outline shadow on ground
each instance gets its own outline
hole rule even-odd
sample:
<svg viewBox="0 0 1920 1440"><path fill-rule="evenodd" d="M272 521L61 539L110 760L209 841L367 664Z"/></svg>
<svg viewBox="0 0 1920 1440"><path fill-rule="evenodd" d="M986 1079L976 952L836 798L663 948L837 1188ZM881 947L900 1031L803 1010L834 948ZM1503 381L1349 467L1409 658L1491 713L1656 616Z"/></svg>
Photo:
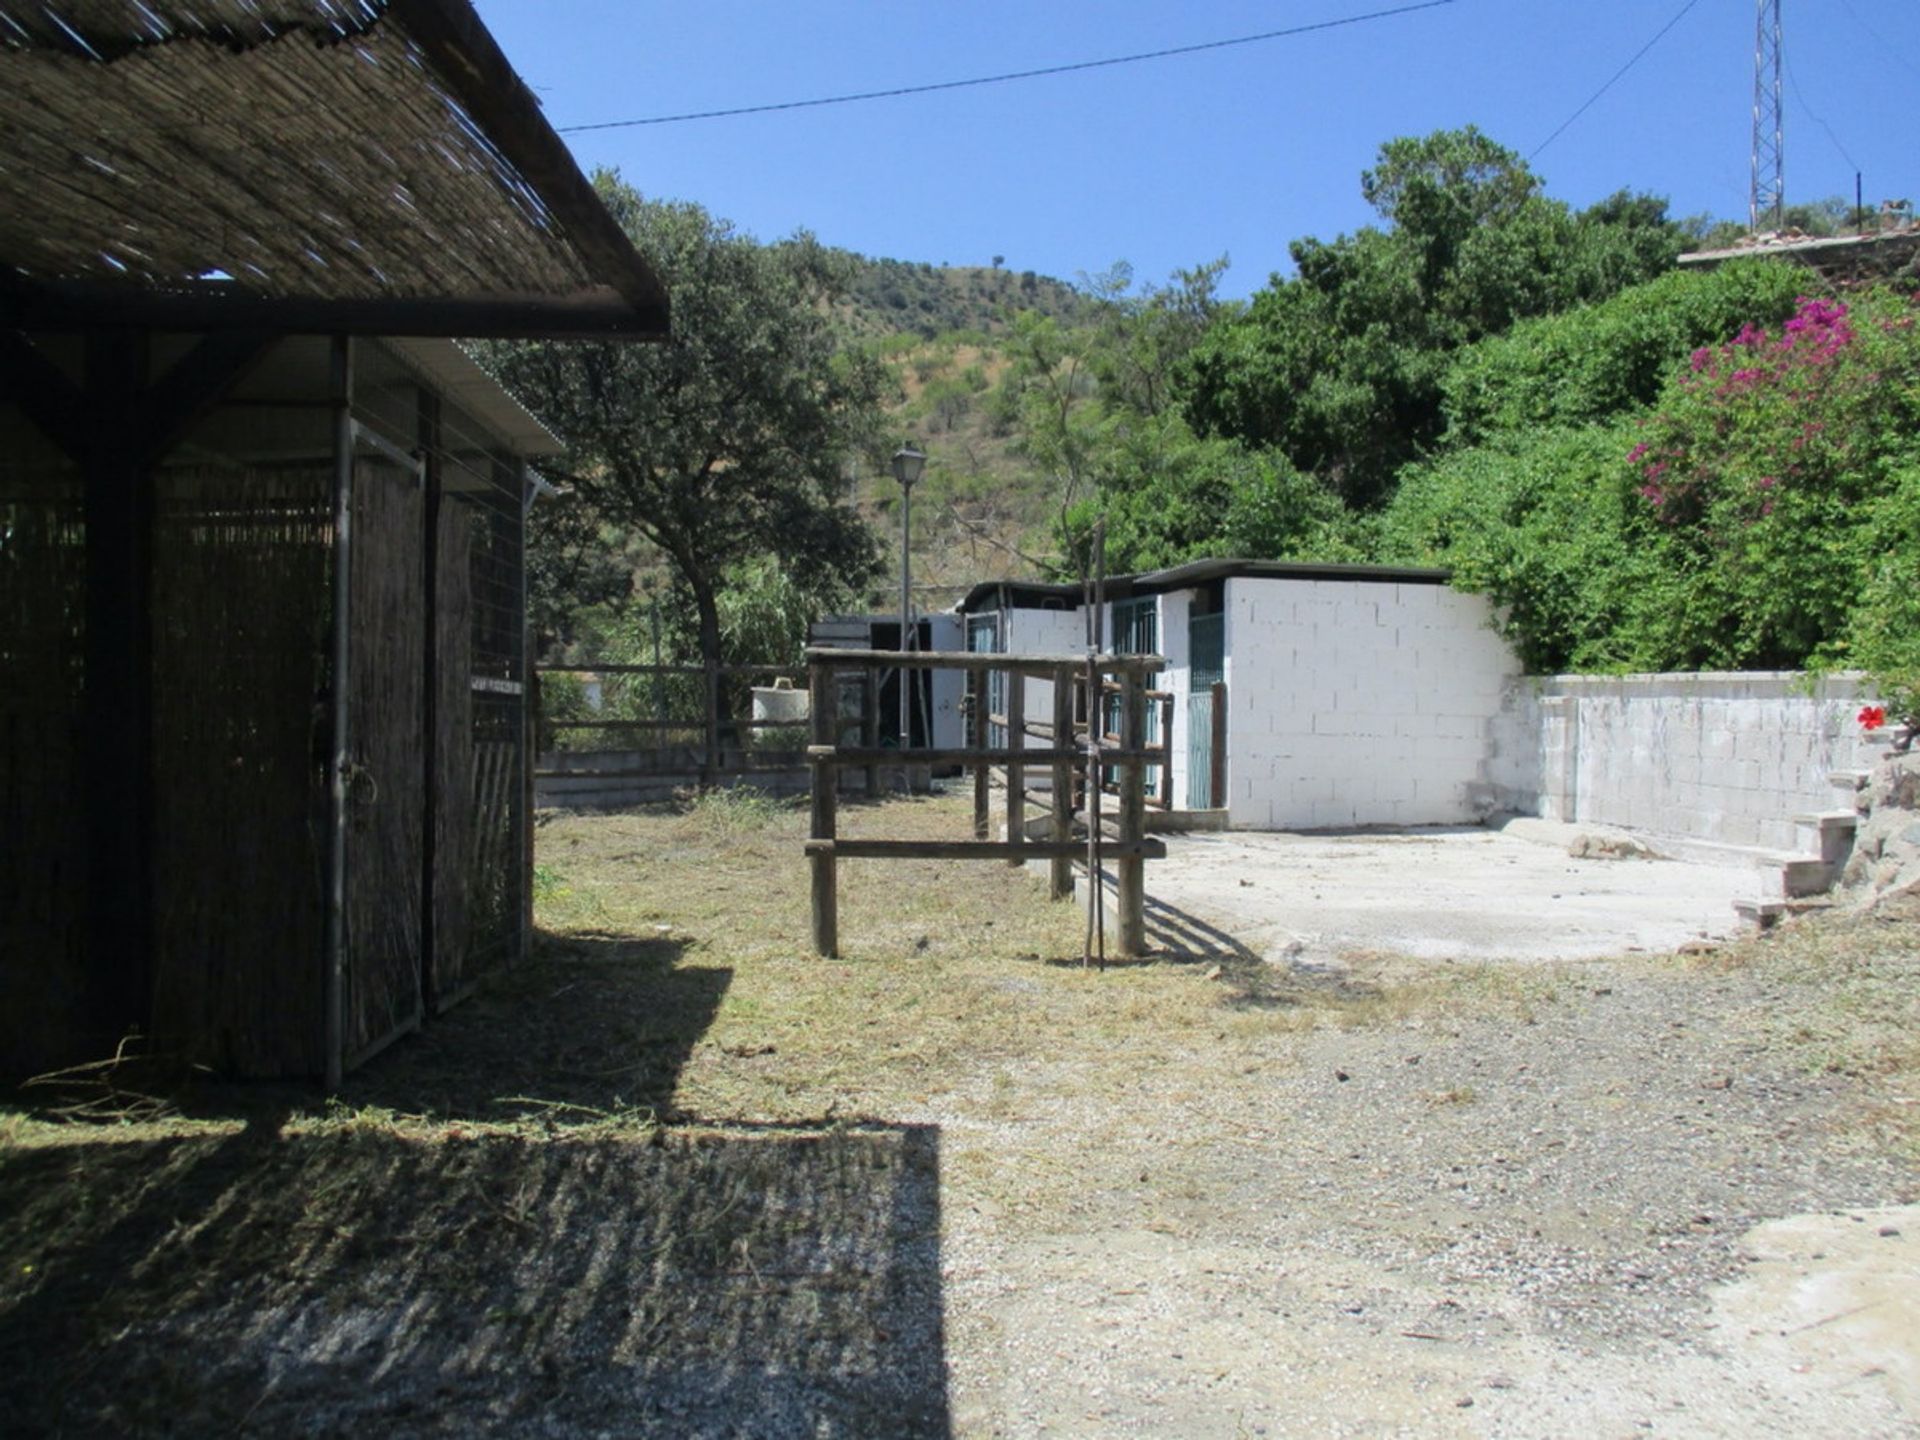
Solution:
<svg viewBox="0 0 1920 1440"><path fill-rule="evenodd" d="M200 1109L234 1116L227 1125L129 1141L76 1125L74 1141L0 1151L0 1435L299 1435L946 1436L950 1431L944 1369L937 1127L883 1123L706 1127L689 1117L658 1127L632 1112L669 1113L677 1074L712 1019L731 976L725 969L679 968L674 945L607 937L564 942L353 1078L349 1112L317 1126L292 1123L254 1090L202 1096ZM436 1122L394 1122L387 1109Z"/></svg>

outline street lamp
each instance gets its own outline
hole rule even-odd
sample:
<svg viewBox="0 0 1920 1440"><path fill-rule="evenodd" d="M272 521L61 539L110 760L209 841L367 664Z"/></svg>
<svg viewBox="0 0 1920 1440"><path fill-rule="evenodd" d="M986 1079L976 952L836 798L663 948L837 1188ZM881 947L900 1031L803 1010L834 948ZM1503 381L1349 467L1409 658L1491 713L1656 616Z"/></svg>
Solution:
<svg viewBox="0 0 1920 1440"><path fill-rule="evenodd" d="M912 488L922 476L926 460L926 455L909 441L893 455L891 463L892 474L902 488L900 648L903 655L913 650L912 613L910 569L910 500ZM910 747L912 675L903 662L900 671L900 748L904 751Z"/></svg>

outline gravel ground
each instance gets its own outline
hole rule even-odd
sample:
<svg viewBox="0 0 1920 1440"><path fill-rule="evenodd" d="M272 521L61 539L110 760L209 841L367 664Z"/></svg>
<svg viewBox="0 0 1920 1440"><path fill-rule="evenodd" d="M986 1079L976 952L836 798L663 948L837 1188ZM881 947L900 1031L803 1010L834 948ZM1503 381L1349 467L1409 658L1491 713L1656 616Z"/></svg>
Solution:
<svg viewBox="0 0 1920 1440"><path fill-rule="evenodd" d="M1861 1211L1920 1194L1914 1163L1864 1140L1851 1121L1859 1087L1782 1050L1777 1021L1804 997L1762 965L1717 972L1627 959L1558 968L1518 1010L1434 1021L1424 1018L1298 1035L1284 1057L1194 1096L1158 1096L1148 1070L1135 1097L1035 1093L1012 1101L1017 1117L986 1125L970 1105L939 1116L952 1148L963 1134L1003 1152L1054 1155L1074 1172L1075 1216L1010 1223L990 1209L950 1204L947 1298L957 1430L978 1435L1903 1435L1920 1433L1920 1393L1912 1373L1920 1307L1827 1364L1763 1348L1715 1307L1724 1286L1765 1267L1750 1231L1777 1216L1840 1210L1840 1227L1865 1236L1871 1270L1906 1269L1920 1293L1920 1223ZM1750 1300L1745 1314L1763 1325L1779 1306Z"/></svg>
<svg viewBox="0 0 1920 1440"><path fill-rule="evenodd" d="M1920 1436L1920 901L1805 919L1707 953L1482 964L1364 949L1264 962L1222 915L1191 914L1186 932L1211 946L1091 973L1078 966L1079 921L1010 868L854 870L843 907L848 959L808 954L797 813L576 817L546 827L543 955L355 1075L339 1105L251 1091L149 1121L74 1126L0 1109L0 1435L727 1437L1798 1436ZM848 825L946 834L966 820L963 800L851 810Z"/></svg>

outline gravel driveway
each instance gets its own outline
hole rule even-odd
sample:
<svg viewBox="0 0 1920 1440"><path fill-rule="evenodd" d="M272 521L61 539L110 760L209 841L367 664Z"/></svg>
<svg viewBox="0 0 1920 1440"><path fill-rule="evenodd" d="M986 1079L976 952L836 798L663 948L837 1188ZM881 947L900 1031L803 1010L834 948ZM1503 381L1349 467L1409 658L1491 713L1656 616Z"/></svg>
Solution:
<svg viewBox="0 0 1920 1440"><path fill-rule="evenodd" d="M1096 1097L1062 1090L1063 1077L1031 1076L1009 1120L983 1125L979 1106L941 1115L951 1149L971 1139L1009 1155L1052 1156L1078 1179L1065 1213L1029 1217L949 1199L948 1296L955 1416L959 1434L1207 1437L1436 1435L1893 1436L1920 1434L1920 1212L1913 1150L1877 1144L1860 1128L1865 1100L1841 1053L1805 1050L1823 980L1797 958L1792 926L1731 966L1629 957L1533 968L1528 985L1484 1006L1422 1007L1350 1028L1316 1028L1214 1085L1194 1087L1186 1066L1143 1070L1134 1093ZM1910 954L1874 969L1873 983L1911 1012L1916 962ZM1350 983L1416 977L1422 966L1361 955L1347 966ZM1458 967L1462 988L1486 984L1485 972Z"/></svg>

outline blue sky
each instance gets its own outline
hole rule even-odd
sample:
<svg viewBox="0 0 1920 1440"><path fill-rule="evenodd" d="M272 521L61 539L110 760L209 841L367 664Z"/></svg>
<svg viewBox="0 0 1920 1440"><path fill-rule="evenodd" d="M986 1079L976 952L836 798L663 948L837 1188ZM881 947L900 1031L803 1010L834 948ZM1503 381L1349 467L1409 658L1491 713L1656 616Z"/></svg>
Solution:
<svg viewBox="0 0 1920 1440"><path fill-rule="evenodd" d="M615 166L645 194L696 201L764 240L807 228L832 245L916 262L1006 265L1072 280L1125 259L1144 282L1225 253L1232 259L1225 293L1244 296L1286 265L1291 238L1347 232L1374 219L1359 195L1359 177L1386 138L1472 123L1532 159L1551 194L1581 206L1623 187L1668 196L1676 213L1744 218L1747 210L1755 0L1696 0L1655 48L1555 140L1547 138L1687 4L1685 0L1457 0L1437 8L1287 39L1048 78L782 113L567 134L584 167ZM954 3L698 0L478 0L478 11L559 127L954 80L1180 46L1360 15L1408 0L1223 0L1190 7L1131 0L1096 5L993 0ZM1851 192L1857 165L1868 201L1920 195L1914 97L1920 86L1920 2L1911 0L1785 0L1786 189L1791 202Z"/></svg>

